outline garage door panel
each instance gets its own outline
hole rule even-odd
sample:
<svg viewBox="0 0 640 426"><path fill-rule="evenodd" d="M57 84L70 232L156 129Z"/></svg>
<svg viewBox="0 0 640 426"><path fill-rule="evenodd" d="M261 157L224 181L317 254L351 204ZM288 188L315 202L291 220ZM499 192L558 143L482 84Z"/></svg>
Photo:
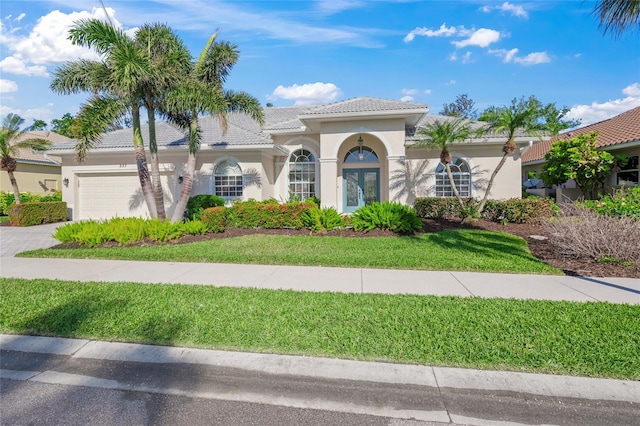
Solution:
<svg viewBox="0 0 640 426"><path fill-rule="evenodd" d="M108 219L114 217L148 217L148 213L142 192L140 188L140 182L137 174L94 174L78 176L78 219L82 220L91 219ZM167 190L167 176L162 176L163 189Z"/></svg>

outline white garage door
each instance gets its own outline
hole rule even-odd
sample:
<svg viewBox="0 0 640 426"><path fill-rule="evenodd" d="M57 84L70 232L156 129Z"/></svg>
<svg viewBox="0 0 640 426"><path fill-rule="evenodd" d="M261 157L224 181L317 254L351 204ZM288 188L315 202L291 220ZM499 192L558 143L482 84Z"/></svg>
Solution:
<svg viewBox="0 0 640 426"><path fill-rule="evenodd" d="M78 198L77 203L78 215L77 219L83 220L88 219L106 219L114 217L148 217L148 211L140 187L140 182L137 173L121 173L117 174L95 174L78 176ZM162 182L165 193L169 192L167 184L167 176L162 176ZM165 205L170 200L165 199Z"/></svg>

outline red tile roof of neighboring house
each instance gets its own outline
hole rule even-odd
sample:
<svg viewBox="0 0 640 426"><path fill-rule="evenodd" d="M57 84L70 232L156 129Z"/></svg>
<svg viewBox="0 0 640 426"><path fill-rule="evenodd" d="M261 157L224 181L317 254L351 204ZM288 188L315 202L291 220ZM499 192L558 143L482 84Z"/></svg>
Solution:
<svg viewBox="0 0 640 426"><path fill-rule="evenodd" d="M544 159L544 155L549 151L551 144L555 141L563 139L569 139L584 134L592 132L599 132L595 143L599 147L603 147L627 143L640 140L640 107L635 108L608 119L552 137L550 140L537 143L524 152L522 156L522 163L538 161Z"/></svg>

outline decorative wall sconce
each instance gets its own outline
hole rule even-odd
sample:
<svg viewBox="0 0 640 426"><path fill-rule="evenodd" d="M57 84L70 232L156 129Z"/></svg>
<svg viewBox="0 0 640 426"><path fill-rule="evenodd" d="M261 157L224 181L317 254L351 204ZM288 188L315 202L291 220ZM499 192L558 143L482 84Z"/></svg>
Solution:
<svg viewBox="0 0 640 426"><path fill-rule="evenodd" d="M64 178L63 181L64 186L67 187L68 187L69 183L69 179L68 178Z"/></svg>
<svg viewBox="0 0 640 426"><path fill-rule="evenodd" d="M360 161L362 161L364 160L363 147L363 140L360 134L359 137L357 141L359 149L359 153L358 157Z"/></svg>
<svg viewBox="0 0 640 426"><path fill-rule="evenodd" d="M182 184L183 182L184 177L181 175L180 175L177 180L178 182L178 184Z"/></svg>

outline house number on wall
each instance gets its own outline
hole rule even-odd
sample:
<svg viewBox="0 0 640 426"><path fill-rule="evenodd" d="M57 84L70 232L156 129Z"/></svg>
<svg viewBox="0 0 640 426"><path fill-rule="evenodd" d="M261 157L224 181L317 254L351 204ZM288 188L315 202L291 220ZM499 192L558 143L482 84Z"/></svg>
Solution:
<svg viewBox="0 0 640 426"><path fill-rule="evenodd" d="M127 166L127 164L120 164L119 167L122 168L126 168Z"/></svg>

